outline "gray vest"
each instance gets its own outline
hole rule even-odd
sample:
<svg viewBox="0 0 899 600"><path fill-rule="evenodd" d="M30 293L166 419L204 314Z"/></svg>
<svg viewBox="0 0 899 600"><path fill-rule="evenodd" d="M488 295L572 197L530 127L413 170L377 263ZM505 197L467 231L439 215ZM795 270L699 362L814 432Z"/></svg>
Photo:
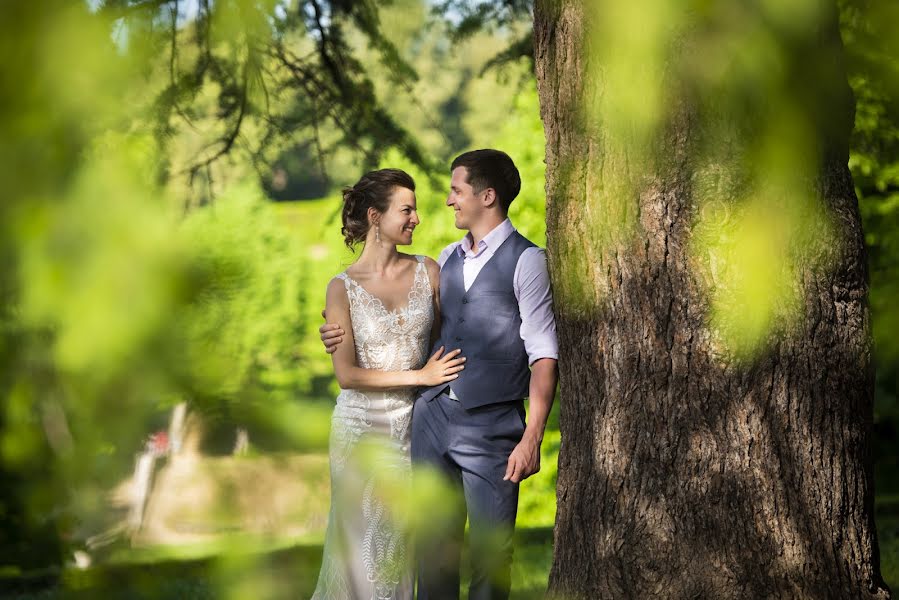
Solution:
<svg viewBox="0 0 899 600"><path fill-rule="evenodd" d="M497 403L521 399L529 395L530 372L528 358L520 332L521 320L513 283L514 275L519 258L526 249L536 246L516 231L507 238L483 267L467 292L464 287L463 274L463 260L455 249L440 270L441 334L431 353L443 345L447 352L459 348L467 361L459 377L451 383L451 388L466 409ZM421 396L429 401L448 386L444 384L425 389Z"/></svg>

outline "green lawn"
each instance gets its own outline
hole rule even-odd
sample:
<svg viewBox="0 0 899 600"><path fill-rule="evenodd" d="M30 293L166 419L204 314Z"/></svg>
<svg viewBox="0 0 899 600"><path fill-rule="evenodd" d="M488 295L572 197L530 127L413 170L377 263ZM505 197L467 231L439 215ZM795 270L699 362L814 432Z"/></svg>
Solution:
<svg viewBox="0 0 899 600"><path fill-rule="evenodd" d="M320 543L294 546L266 552L243 552L233 546L229 552L201 558L113 564L83 571L73 570L64 572L61 584L54 584L56 578L47 576L14 582L0 580L0 596L11 600L104 599L138 600L162 598L191 600L224 598L253 600L310 598L317 577L322 549ZM513 570L513 599L543 598L551 559L551 530L547 528L521 529L516 536L515 564Z"/></svg>
<svg viewBox="0 0 899 600"><path fill-rule="evenodd" d="M118 550L109 554L104 564L85 570L70 569L59 575L35 575L26 579L0 579L0 597L16 600L99 599L143 600L153 598L195 600L199 599L254 600L310 597L318 574L322 550L320 533L301 539L268 539L230 532L214 543L130 549L123 544ZM555 412L543 448L543 470L522 487L513 571L513 599L542 598L546 588L552 555L552 521L554 517L555 470L559 441ZM899 589L899 495L888 492L877 497L876 510L882 574L892 589ZM324 469L325 461L317 461L318 469Z"/></svg>
<svg viewBox="0 0 899 600"><path fill-rule="evenodd" d="M233 547L227 552L205 557L177 560L159 558L154 562L119 563L81 571L74 570L63 572L61 585L56 583L58 578L49 576L35 577L29 580L0 580L0 596L11 600L104 599L138 600L162 598L169 600L231 599L274 600L310 597L317 575L321 557L321 545L307 543L264 552L244 551ZM517 531L512 598L520 599L542 598L546 587L552 552L552 534L550 528L522 528ZM893 589L899 589L899 516L891 513L899 504L880 503L878 523L883 576Z"/></svg>
<svg viewBox="0 0 899 600"><path fill-rule="evenodd" d="M321 558L321 532L317 530L304 538L264 538L247 534L227 533L212 543L129 548L125 543L109 554L103 564L86 570L68 569L60 575L38 574L26 579L0 578L0 597L14 600L101 599L143 600L152 598L193 600L204 599L248 600L309 598L317 577ZM519 505L518 527L516 535L512 599L542 598L546 588L552 556L552 524L555 512L555 485L559 443L557 407L553 412L542 450L542 471L523 485ZM883 493L877 498L876 513L883 576L892 589L899 589L899 495L881 486ZM314 493L321 502L305 505L308 511L325 512L327 502L326 459L307 456L301 461L282 460L277 462L287 479L310 478L316 482ZM220 468L235 472L236 466L217 464L238 459L206 459L206 470ZM265 474L264 461L257 461L250 482L257 481ZM297 521L297 515L287 515L285 525ZM269 487L286 486L273 479ZM253 458L236 461L253 463Z"/></svg>

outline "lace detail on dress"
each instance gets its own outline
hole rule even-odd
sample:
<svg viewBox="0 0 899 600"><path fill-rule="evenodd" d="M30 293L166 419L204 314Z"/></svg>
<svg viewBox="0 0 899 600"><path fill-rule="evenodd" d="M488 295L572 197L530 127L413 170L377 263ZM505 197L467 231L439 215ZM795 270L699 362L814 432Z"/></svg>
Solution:
<svg viewBox="0 0 899 600"><path fill-rule="evenodd" d="M410 472L409 435L414 389L407 389L376 392L345 389L339 394L332 419L330 446L332 501L321 572L313 599L370 598L374 600L412 600L412 574L407 535L392 517L390 507L384 504L377 490L408 480ZM336 276L344 281L349 301L357 364L362 368L395 371L421 368L427 360L428 345L433 316L432 290L423 257L417 256L417 263L406 307L388 311L382 302L344 272ZM353 454L368 435L384 453L375 461L353 461Z"/></svg>
<svg viewBox="0 0 899 600"><path fill-rule="evenodd" d="M433 315L431 286L422 256L419 260L405 307L388 311L381 300L369 292L344 272L336 276L344 281L349 299L352 324L358 363L361 368L391 371L419 368L427 350L427 342Z"/></svg>
<svg viewBox="0 0 899 600"><path fill-rule="evenodd" d="M332 429L330 443L330 459L333 469L343 470L349 455L361 436L373 424L368 416L368 410L371 402L368 396L354 390L343 390L340 395L332 417Z"/></svg>
<svg viewBox="0 0 899 600"><path fill-rule="evenodd" d="M386 506L377 499L374 493L374 481L369 481L363 494L363 517L368 524L362 544L363 560L366 570L367 580L374 585L374 597L378 600L388 600L394 598L394 592L401 582L403 571L407 569L406 542L403 536L396 534L395 525L389 517Z"/></svg>

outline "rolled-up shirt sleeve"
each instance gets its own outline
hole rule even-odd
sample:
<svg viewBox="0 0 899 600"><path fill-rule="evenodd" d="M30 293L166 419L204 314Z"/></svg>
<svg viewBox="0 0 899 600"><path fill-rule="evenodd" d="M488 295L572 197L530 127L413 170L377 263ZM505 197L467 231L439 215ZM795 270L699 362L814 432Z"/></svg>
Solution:
<svg viewBox="0 0 899 600"><path fill-rule="evenodd" d="M552 293L545 252L542 248L533 247L525 250L519 258L514 276L514 287L519 306L521 320L520 335L529 358L529 365L542 358L550 358L558 360L558 345L553 310Z"/></svg>

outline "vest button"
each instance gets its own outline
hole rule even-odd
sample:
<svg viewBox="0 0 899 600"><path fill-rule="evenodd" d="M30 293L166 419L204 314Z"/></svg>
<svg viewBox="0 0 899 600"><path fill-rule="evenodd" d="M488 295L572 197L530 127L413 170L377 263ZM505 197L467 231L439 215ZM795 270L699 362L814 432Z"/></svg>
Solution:
<svg viewBox="0 0 899 600"><path fill-rule="evenodd" d="M467 298L463 298L462 301L463 304L467 304L468 303L468 299Z"/></svg>
<svg viewBox="0 0 899 600"><path fill-rule="evenodd" d="M463 323L466 321L463 319L459 319L458 323L459 321L459 323Z"/></svg>
<svg viewBox="0 0 899 600"><path fill-rule="evenodd" d="M461 337L457 337L456 336L455 341L460 342L458 341L462 341L462 338Z"/></svg>

